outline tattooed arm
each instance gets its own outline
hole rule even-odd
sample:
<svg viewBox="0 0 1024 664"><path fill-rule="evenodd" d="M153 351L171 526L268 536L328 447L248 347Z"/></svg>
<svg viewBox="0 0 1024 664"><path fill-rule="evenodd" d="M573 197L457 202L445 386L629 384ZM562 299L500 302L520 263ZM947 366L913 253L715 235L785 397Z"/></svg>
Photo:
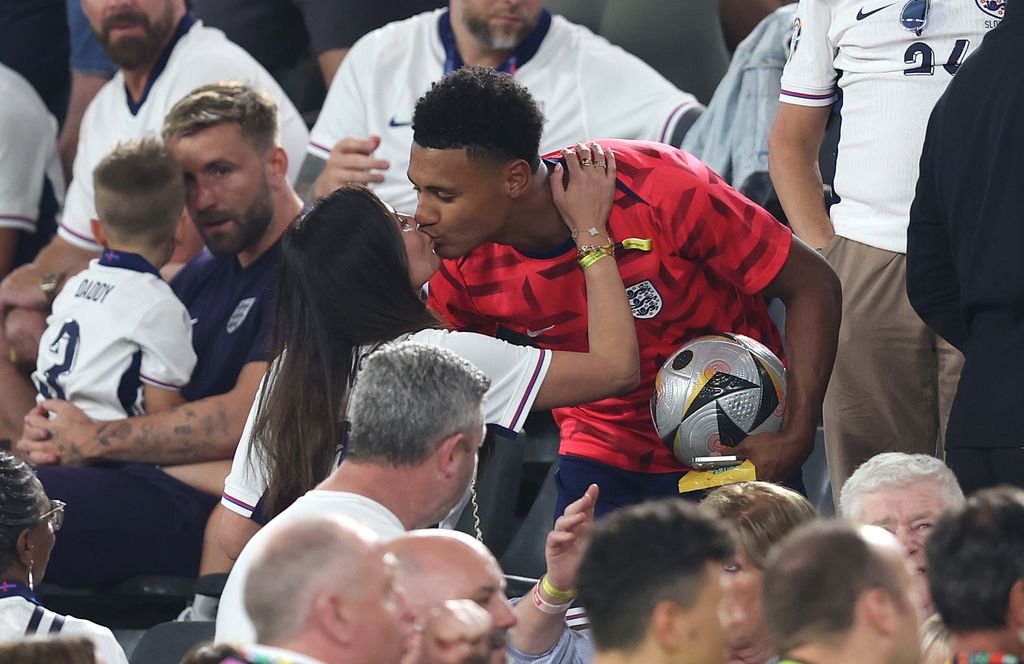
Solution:
<svg viewBox="0 0 1024 664"><path fill-rule="evenodd" d="M81 465L92 461L105 460L173 465L232 458L259 384L267 368L267 362L250 362L243 367L235 386L231 391L199 400L156 414L105 422L93 422L71 403L54 400L45 401L26 415L24 431L17 450L32 464L50 464Z"/></svg>

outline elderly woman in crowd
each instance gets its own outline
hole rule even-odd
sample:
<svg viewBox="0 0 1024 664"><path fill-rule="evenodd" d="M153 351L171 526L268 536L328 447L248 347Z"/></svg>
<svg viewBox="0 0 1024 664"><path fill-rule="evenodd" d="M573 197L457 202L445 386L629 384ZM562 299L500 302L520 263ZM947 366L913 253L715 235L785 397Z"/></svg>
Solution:
<svg viewBox="0 0 1024 664"><path fill-rule="evenodd" d="M797 527L818 517L814 507L801 495L791 490L771 483L755 481L722 486L712 491L701 504L701 508L729 522L736 536L737 548L735 558L727 563L723 577L723 600L721 616L729 641L728 663L733 664L763 664L777 661L777 655L762 610L763 567L771 548Z"/></svg>
<svg viewBox="0 0 1024 664"><path fill-rule="evenodd" d="M106 664L128 663L125 654L109 629L87 621L57 614L42 607L35 593L35 586L42 581L55 540L55 534L63 523L64 503L48 500L41 483L28 465L7 453L0 452L0 567L3 571L0 581L0 641L11 641L34 635L71 635L88 637Z"/></svg>
<svg viewBox="0 0 1024 664"><path fill-rule="evenodd" d="M915 575L915 608L922 623L934 613L927 585L927 566L924 546L938 518L948 510L962 506L965 500L963 493L954 475L941 460L927 455L892 452L876 455L858 467L841 490L839 510L843 517L852 521L884 528L895 535L906 551Z"/></svg>

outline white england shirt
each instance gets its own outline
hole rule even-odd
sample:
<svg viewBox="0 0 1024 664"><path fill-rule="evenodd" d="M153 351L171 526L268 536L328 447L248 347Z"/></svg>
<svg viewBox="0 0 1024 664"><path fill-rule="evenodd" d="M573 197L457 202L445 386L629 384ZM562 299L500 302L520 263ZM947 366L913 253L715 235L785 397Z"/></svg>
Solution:
<svg viewBox="0 0 1024 664"><path fill-rule="evenodd" d="M191 343L191 321L187 310L152 266L140 256L107 250L85 270L70 278L54 301L40 344L36 370L31 377L38 391L37 400L56 398L70 401L92 419L104 421L145 414L143 399L143 383L170 390L180 389L188 382L197 359Z"/></svg>
<svg viewBox="0 0 1024 664"><path fill-rule="evenodd" d="M884 250L905 253L910 204L913 200L925 130L933 106L964 59L978 47L988 30L998 24L1006 0L800 0L794 27L790 56L782 77L781 102L805 106L829 106L837 101L837 92L842 90L841 127L834 191L840 200L830 210L836 234ZM919 32L904 28L927 5L927 22Z"/></svg>
<svg viewBox="0 0 1024 664"><path fill-rule="evenodd" d="M500 429L513 438L521 430L550 367L551 351L518 345L475 333L430 329L409 335L405 340L446 348L470 362L489 377L491 385L484 397L485 422L490 427ZM248 518L268 487L268 472L261 464L252 462L250 448L260 443L253 433L257 411L266 378L264 377L252 406L233 460L231 470L226 479L221 502L229 510Z"/></svg>
<svg viewBox="0 0 1024 664"><path fill-rule="evenodd" d="M25 638L26 627L33 621L33 616L38 612L42 614L34 619L37 623L34 634L40 636L58 637L65 636L84 637L93 642L96 654L102 657L107 664L127 664L128 660L123 650L110 629L92 622L70 616L64 616L40 607L25 597L0 595L0 642L15 641Z"/></svg>
<svg viewBox="0 0 1024 664"><path fill-rule="evenodd" d="M642 60L582 27L554 14L546 33L532 35L540 41L533 55L511 68L517 81L529 89L546 117L541 153L595 138L663 140L671 136L677 120L690 109L702 108L695 97L676 88ZM391 163L383 183L372 185L376 193L400 212L413 213L417 198L406 176L413 136L411 121L416 100L458 62L453 42L442 38L439 22L448 10L440 9L389 24L364 36L352 47L335 76L310 138L309 153L326 161L332 148L341 138L381 135L381 144L373 155Z"/></svg>
<svg viewBox="0 0 1024 664"><path fill-rule="evenodd" d="M30 83L13 70L0 63L0 140L0 228L10 228L35 233L44 182L48 177L58 200L63 198L63 175L57 147L58 124Z"/></svg>
<svg viewBox="0 0 1024 664"><path fill-rule="evenodd" d="M97 94L84 113L73 174L59 228L59 236L78 247L100 251L89 227L90 219L96 217L92 177L93 169L118 141L152 136L159 137L165 116L174 104L199 86L220 81L234 80L262 89L274 99L278 107L281 144L289 157L288 174L293 182L297 175L308 139L308 132L297 110L268 72L245 51L227 39L221 31L203 26L199 20L188 27L189 16L182 27L189 29L173 46L163 69L157 68L140 106L135 109L129 102L122 73L118 72Z"/></svg>

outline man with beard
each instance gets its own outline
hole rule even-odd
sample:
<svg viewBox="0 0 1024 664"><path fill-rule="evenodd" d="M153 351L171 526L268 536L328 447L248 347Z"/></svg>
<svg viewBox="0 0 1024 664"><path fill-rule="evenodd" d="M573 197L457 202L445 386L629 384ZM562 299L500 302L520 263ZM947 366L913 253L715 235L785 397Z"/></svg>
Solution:
<svg viewBox="0 0 1024 664"><path fill-rule="evenodd" d="M286 178L287 156L277 142L277 113L269 96L237 83L219 83L199 88L172 107L163 125L163 139L185 173L186 207L208 249L186 265L170 284L190 313L197 364L189 383L181 392L187 404L149 416L94 423L68 402L46 400L25 418L25 435L18 445L21 453L39 467L38 473L49 495L74 505L75 515L62 533L61 546L51 559L48 579L67 587L107 585L138 574L194 575L198 569L203 533L260 381L266 369L273 270L280 236L301 210L301 202Z"/></svg>
<svg viewBox="0 0 1024 664"><path fill-rule="evenodd" d="M32 403L18 387L28 386L26 370L33 368L38 341L53 299L67 278L84 268L101 250L90 230L90 220L96 216L91 176L94 166L117 142L159 133L167 109L199 85L226 80L238 80L268 92L279 107L282 144L291 155L290 177L294 179L308 135L300 116L276 82L252 57L215 30L203 26L186 11L185 0L83 0L83 9L98 39L120 70L96 96L83 117L76 160L57 235L30 263L11 273L0 286L0 315L5 329L0 337L0 353L13 361L0 363L0 437L16 437L21 428L21 417ZM191 242L185 242L172 262L184 262L200 248L198 238L190 233Z"/></svg>
<svg viewBox="0 0 1024 664"><path fill-rule="evenodd" d="M296 189L309 200L349 182L371 185L377 194L400 212L413 213L417 196L405 176L413 137L411 122L414 103L439 78L465 65L494 67L511 75L532 92L548 118L541 146L542 153L575 143L584 136L656 140L677 145L704 108L693 96L676 88L647 64L584 28L546 10L541 0L450 0L448 9L440 9L387 25L366 35L351 48L333 81L314 129Z"/></svg>

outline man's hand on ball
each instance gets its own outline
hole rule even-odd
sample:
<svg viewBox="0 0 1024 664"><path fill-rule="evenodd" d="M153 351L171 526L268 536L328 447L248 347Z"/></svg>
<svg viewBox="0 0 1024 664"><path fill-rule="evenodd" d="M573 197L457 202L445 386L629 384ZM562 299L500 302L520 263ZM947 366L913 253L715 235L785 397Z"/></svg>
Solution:
<svg viewBox="0 0 1024 664"><path fill-rule="evenodd" d="M801 466L813 449L813 438L798 437L783 433L761 433L748 437L731 450L739 459L748 459L754 464L758 481L782 482Z"/></svg>

